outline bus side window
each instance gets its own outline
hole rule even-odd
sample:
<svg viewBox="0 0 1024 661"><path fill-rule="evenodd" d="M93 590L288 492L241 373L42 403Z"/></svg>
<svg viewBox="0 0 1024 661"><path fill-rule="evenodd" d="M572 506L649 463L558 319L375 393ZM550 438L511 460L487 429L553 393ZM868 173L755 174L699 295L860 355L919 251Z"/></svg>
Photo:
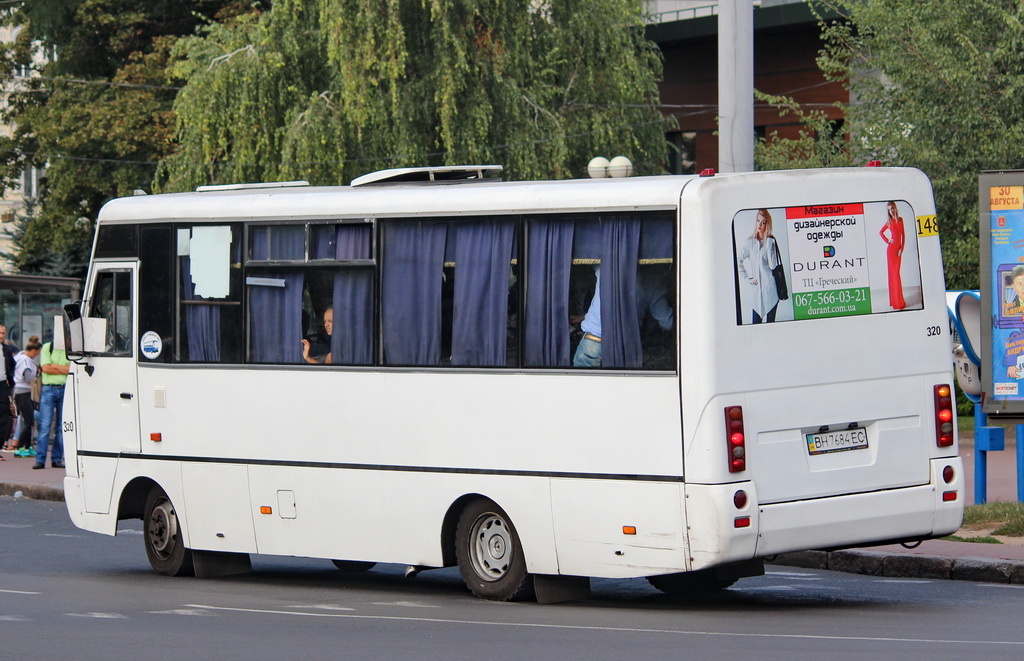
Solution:
<svg viewBox="0 0 1024 661"><path fill-rule="evenodd" d="M674 331L674 216L670 213L615 213L536 217L527 220L527 295L524 340L524 367L534 367L674 370L676 346Z"/></svg>
<svg viewBox="0 0 1024 661"><path fill-rule="evenodd" d="M361 365L373 365L374 295L373 225L362 221L335 223L256 226L250 230L249 260L245 280L248 299L249 359L253 363Z"/></svg>
<svg viewBox="0 0 1024 661"><path fill-rule="evenodd" d="M178 359L184 362L224 363L229 362L241 362L241 255L241 225L197 225L190 227L179 227L177 231L177 255L180 280L180 335L183 339L177 343Z"/></svg>
<svg viewBox="0 0 1024 661"><path fill-rule="evenodd" d="M132 292L131 271L109 270L99 272L95 280L89 317L106 319L106 334L102 353L115 356L132 356L133 340L132 321L133 313L131 293Z"/></svg>

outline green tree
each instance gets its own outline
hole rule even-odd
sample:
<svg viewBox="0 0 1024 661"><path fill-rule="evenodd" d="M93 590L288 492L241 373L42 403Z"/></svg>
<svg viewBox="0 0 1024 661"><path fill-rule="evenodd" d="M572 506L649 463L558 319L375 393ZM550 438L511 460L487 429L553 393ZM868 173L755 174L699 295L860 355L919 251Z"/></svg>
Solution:
<svg viewBox="0 0 1024 661"><path fill-rule="evenodd" d="M849 129L845 122L837 126L823 110L805 110L791 97L771 95L755 90L755 99L779 109L780 116L792 115L801 125L797 138L781 138L777 131L758 139L755 145L755 162L757 169L765 170L836 167L847 167L853 165L853 159L848 143ZM837 103L836 108L845 109L842 103Z"/></svg>
<svg viewBox="0 0 1024 661"><path fill-rule="evenodd" d="M855 100L847 110L854 163L878 157L886 165L914 166L923 170L932 179L941 229L947 284L950 288L976 288L978 284L978 173L983 170L1024 168L1024 27L1024 2L1010 0L814 0L820 9L836 10L849 17L847 21L822 21L825 45L818 63L828 77L846 81Z"/></svg>
<svg viewBox="0 0 1024 661"><path fill-rule="evenodd" d="M113 197L150 188L157 162L173 150L173 116L170 108L178 91L167 83L165 71L171 46L178 36L194 33L198 25L250 11L255 4L248 0L37 0L5 4L1 15L6 24L21 27L17 39L0 51L0 75L11 81L3 120L16 126L13 136L0 139L0 188L10 190L28 165L47 168L36 213L20 238L16 267L25 273L66 267L67 271L58 275L82 276L91 243L93 223L101 205ZM27 69L38 74L27 79L17 75Z"/></svg>
<svg viewBox="0 0 1024 661"><path fill-rule="evenodd" d="M633 159L639 172L660 172L665 152L663 134L666 123L657 110L660 52L644 39L640 0L385 0L277 0L269 12L230 24L210 25L201 36L179 41L172 73L185 83L175 103L180 149L160 165L159 186L165 190L185 190L201 184L303 178L318 184L341 183L366 172L389 167L490 162L505 164L507 179L579 176L592 156L626 154Z"/></svg>

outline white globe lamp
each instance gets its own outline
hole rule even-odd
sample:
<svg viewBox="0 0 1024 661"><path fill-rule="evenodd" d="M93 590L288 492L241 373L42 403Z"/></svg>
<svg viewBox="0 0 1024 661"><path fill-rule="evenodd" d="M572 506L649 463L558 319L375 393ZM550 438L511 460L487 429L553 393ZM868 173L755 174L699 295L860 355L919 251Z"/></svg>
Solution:
<svg viewBox="0 0 1024 661"><path fill-rule="evenodd" d="M590 160L587 167L588 175L592 178L604 178L608 176L609 160L601 155Z"/></svg>
<svg viewBox="0 0 1024 661"><path fill-rule="evenodd" d="M622 178L631 176L633 168L632 164L629 158L620 155L611 159L608 166L608 176L615 178Z"/></svg>

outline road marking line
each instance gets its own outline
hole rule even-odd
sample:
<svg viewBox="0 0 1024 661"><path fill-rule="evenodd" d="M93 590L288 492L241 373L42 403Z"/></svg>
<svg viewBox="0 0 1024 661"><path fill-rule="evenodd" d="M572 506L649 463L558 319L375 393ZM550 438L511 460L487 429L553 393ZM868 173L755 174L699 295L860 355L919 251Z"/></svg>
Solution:
<svg viewBox="0 0 1024 661"><path fill-rule="evenodd" d="M128 619L127 616L119 613L89 612L91 613L66 613L66 615L76 617L84 617L102 619Z"/></svg>
<svg viewBox="0 0 1024 661"><path fill-rule="evenodd" d="M0 589L0 593L20 594L29 595L38 595L42 592L30 591L8 590L4 589Z"/></svg>
<svg viewBox="0 0 1024 661"><path fill-rule="evenodd" d="M372 605L381 606L391 606L415 608L437 608L440 606L415 602L403 601L398 601L394 602L373 602Z"/></svg>
<svg viewBox="0 0 1024 661"><path fill-rule="evenodd" d="M290 611L215 606L195 604L186 604L185 608L195 608L257 614L395 621L525 628L556 629L621 633L654 633L718 637L794 639L878 642L939 644L943 645L954 644L978 646L983 645L999 645L1024 647L1024 641L929 639L808 634L722 632L691 630L677 630L619 627L610 627L532 623L497 622L402 616L363 615L338 613L314 613Z"/></svg>
<svg viewBox="0 0 1024 661"><path fill-rule="evenodd" d="M189 616L208 616L206 617L214 616L214 614L202 609L194 608L178 608L178 609L151 611L145 611L150 614L163 614Z"/></svg>

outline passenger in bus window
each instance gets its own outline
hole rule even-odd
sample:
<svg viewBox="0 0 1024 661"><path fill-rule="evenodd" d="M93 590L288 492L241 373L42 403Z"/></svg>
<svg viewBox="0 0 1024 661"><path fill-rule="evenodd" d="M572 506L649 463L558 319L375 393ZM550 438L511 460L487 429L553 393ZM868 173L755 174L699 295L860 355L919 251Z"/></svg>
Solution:
<svg viewBox="0 0 1024 661"><path fill-rule="evenodd" d="M320 342L313 344L310 340L305 338L301 340L303 347L302 355L305 362L313 364L332 364L332 357L330 348L333 331L333 307L328 307L324 312L322 322L322 327L326 334L320 337Z"/></svg>
<svg viewBox="0 0 1024 661"><path fill-rule="evenodd" d="M663 277L654 269L641 268L637 273L635 296L636 300L638 327L643 328L645 320L650 316L663 331L672 330L674 323L674 313L669 303L667 288ZM600 290L601 286L601 272L599 265L594 267L596 278L595 290L589 309L580 326L584 334L574 355L573 362L574 367L600 367L602 363Z"/></svg>
<svg viewBox="0 0 1024 661"><path fill-rule="evenodd" d="M780 262L779 252L772 231L772 218L767 209L761 209L757 212L754 232L747 238L738 257L738 267L742 275L754 289L752 323L774 322L780 300L772 271Z"/></svg>

